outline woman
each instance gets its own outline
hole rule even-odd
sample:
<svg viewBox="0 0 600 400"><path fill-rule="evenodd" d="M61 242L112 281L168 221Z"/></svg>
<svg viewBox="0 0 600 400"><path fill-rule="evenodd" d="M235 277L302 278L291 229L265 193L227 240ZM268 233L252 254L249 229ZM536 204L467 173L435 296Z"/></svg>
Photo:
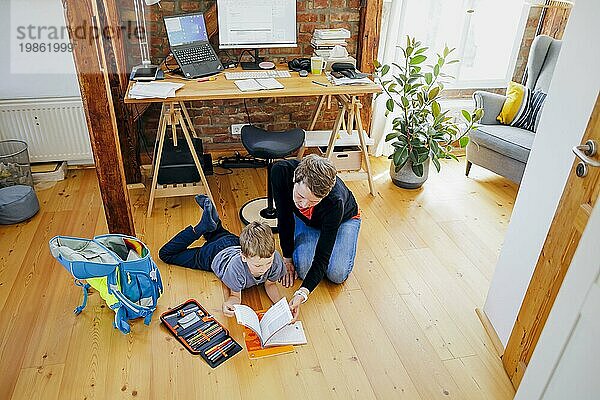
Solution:
<svg viewBox="0 0 600 400"><path fill-rule="evenodd" d="M276 208L281 247L287 272L280 282L286 287L292 286L295 278L300 277L304 281L289 303L295 321L298 315L299 306L307 300L309 295L325 276L334 283L343 283L353 269L359 230L361 222L358 206L352 193L338 177L335 166L327 159L314 155L309 155L300 162L293 160L280 161L272 166L271 181Z"/></svg>

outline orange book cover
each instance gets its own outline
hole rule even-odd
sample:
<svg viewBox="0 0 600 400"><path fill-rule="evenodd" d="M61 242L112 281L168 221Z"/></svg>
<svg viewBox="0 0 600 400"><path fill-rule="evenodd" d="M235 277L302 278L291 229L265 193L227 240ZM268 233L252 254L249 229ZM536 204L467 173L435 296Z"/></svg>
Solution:
<svg viewBox="0 0 600 400"><path fill-rule="evenodd" d="M244 338L249 358L254 359L288 353L294 352L294 345L277 346L265 348L262 348L258 335L252 330L244 326ZM255 311L260 321L266 311L266 310Z"/></svg>

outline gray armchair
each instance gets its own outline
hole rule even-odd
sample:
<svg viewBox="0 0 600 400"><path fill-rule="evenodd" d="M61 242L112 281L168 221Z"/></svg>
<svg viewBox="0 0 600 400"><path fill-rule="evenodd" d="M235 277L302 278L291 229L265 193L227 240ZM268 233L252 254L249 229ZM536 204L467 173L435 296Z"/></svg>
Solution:
<svg viewBox="0 0 600 400"><path fill-rule="evenodd" d="M483 108L484 114L479 127L470 133L470 141L466 149L466 175L469 175L472 164L476 164L505 177L517 183L521 181L535 135L533 132L515 127L500 124L496 119L502 108L506 96L477 90L473 95L476 107ZM552 76L560 50L562 42L545 35L535 37L530 50L527 66L527 79L526 86L532 90L541 89L544 93L548 92Z"/></svg>

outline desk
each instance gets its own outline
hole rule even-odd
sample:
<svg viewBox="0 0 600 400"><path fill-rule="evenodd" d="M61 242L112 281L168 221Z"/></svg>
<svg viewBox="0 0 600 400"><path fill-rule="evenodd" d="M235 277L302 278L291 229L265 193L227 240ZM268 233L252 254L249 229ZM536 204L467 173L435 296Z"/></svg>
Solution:
<svg viewBox="0 0 600 400"><path fill-rule="evenodd" d="M224 74L218 75L216 80L199 82L168 75L166 81L186 84L182 88L177 90L175 97L164 99L157 98L147 99L129 99L129 92L134 82L130 82L124 102L129 104L150 103L163 103L157 136L158 143L157 160L161 159L164 140L168 125L172 126L173 138L176 144L176 125L180 124L185 139L192 150L193 146L189 132L195 137L197 136L194 127L184 103L186 101L215 100L225 100L272 97L300 97L311 96L320 97L308 131L312 131L328 97L336 99L341 106L334 123L327 147L326 157L331 157L339 131L344 126L348 132L353 132L356 127L363 156L364 169L351 174L351 178L361 178L368 179L371 194L374 194L373 180L367 151L366 134L363 128L360 112L361 106L358 96L382 92L378 84L347 86L335 86L329 83L324 75L317 76L311 75L302 79L296 72L291 72L292 77L277 79L284 85L284 89L241 92L235 85L233 80L226 80ZM153 163L153 178L147 215L151 215L154 198L196 194L198 189L195 185L175 185L168 187L157 185L158 167ZM207 182L194 151L191 152L208 196L212 198ZM312 83L313 80L328 85L325 87ZM299 157L303 156L304 148L299 152Z"/></svg>

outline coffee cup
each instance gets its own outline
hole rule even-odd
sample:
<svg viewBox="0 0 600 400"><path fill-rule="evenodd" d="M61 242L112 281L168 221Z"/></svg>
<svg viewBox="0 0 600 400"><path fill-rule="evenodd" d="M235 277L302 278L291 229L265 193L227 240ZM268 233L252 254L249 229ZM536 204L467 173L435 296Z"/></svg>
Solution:
<svg viewBox="0 0 600 400"><path fill-rule="evenodd" d="M324 57L315 56L311 58L311 73L314 75L320 75L325 67L326 61L322 58Z"/></svg>

